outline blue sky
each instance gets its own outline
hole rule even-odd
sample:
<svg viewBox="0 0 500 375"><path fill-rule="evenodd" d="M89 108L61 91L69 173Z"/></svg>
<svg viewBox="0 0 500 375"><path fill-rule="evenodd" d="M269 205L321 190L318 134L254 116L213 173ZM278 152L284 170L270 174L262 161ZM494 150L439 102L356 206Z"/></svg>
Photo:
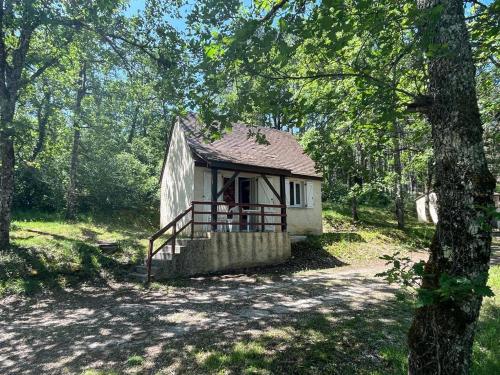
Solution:
<svg viewBox="0 0 500 375"><path fill-rule="evenodd" d="M135 15L143 10L145 6L145 0L130 0L130 4L128 10L125 12L129 15ZM179 19L172 19L172 24L176 29L181 30L185 29L185 24L183 20ZM482 0L481 3L487 5L493 4L494 0ZM467 3L465 7L469 8L472 6L472 3ZM244 0L244 3L250 4L252 0Z"/></svg>
<svg viewBox="0 0 500 375"><path fill-rule="evenodd" d="M130 4L128 10L127 8L126 14L132 16L132 15L136 15L145 9L145 1L141 0L130 0ZM175 28L180 31L184 30L186 27L186 25L183 19L173 19L172 17L170 24Z"/></svg>

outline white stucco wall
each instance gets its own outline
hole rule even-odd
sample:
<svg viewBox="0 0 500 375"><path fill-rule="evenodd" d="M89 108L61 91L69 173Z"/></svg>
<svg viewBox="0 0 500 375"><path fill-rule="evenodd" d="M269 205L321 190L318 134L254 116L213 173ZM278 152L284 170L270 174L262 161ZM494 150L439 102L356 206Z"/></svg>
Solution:
<svg viewBox="0 0 500 375"><path fill-rule="evenodd" d="M166 225L191 205L191 201L194 200L195 173L194 160L184 135L180 127L179 123L176 123L172 132L169 149L161 182L160 211L160 217L161 227Z"/></svg>
<svg viewBox="0 0 500 375"><path fill-rule="evenodd" d="M313 184L314 200L313 208L307 208L287 207L287 216L288 232L291 234L322 234L322 212L321 189L321 181L315 180L294 179L293 180L311 183ZM287 190L288 192L288 185Z"/></svg>
<svg viewBox="0 0 500 375"><path fill-rule="evenodd" d="M321 181L295 178L291 178L291 180L304 183L306 182L312 184L313 188L313 207L287 207L287 218L288 232L291 234L318 234L322 233L322 213L321 190ZM279 202L260 175L255 173L245 173L241 172L237 177L257 178L257 189L258 203L269 204L279 204ZM210 174L211 170L207 168L195 166L194 169L194 200L207 201L211 199L210 195L205 194L204 183L204 174ZM218 190L222 189L222 177L230 178L235 172L222 170L218 172L219 176L218 181ZM267 176L270 181L277 192L279 192L279 177L275 176ZM265 230L273 228L279 229L279 226L274 226L268 225ZM270 217L265 220L274 220L279 221L279 217ZM202 210L209 210L209 206L205 206ZM286 189L288 194L288 178ZM274 209L277 213L280 209ZM238 196L238 190L235 195Z"/></svg>

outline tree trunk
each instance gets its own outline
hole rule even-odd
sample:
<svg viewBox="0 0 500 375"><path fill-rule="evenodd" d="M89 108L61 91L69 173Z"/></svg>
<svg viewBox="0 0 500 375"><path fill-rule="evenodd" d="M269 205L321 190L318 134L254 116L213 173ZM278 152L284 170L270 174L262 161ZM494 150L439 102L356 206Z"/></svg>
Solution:
<svg viewBox="0 0 500 375"><path fill-rule="evenodd" d="M358 209L357 198L358 197L354 196L351 199L351 214L353 221L359 221Z"/></svg>
<svg viewBox="0 0 500 375"><path fill-rule="evenodd" d="M427 221L431 223L433 222L433 220L430 213L430 194L432 191L433 169L433 159L432 157L428 159L427 174L427 179L425 187L425 216Z"/></svg>
<svg viewBox="0 0 500 375"><path fill-rule="evenodd" d="M438 202L438 213L439 219L431 248L430 258L426 266L427 277L423 279L423 288L431 291L440 287L440 277L444 275L454 278L462 277L485 284L490 261L491 230L485 209L492 205L492 195L494 180L488 170L482 142L482 130L475 88L475 69L464 14L463 0L417 0L418 7L426 18L426 22L420 24L422 34L434 53L429 54L429 94L433 102L426 112L431 125L435 160L435 185ZM469 370L473 339L482 299L478 293L470 293L466 297L441 299L417 309L409 333L409 374L467 374Z"/></svg>
<svg viewBox="0 0 500 375"><path fill-rule="evenodd" d="M45 100L45 104L42 103L38 109L37 113L38 131L38 136L37 141L32 154L30 158L30 161L34 162L36 158L43 149L45 141L46 135L46 128L51 111L50 107L51 105L50 100L51 94L47 92Z"/></svg>
<svg viewBox="0 0 500 375"><path fill-rule="evenodd" d="M139 105L137 105L134 111L133 119L132 122L131 127L127 141L127 143L131 144L136 134L137 120L138 122Z"/></svg>
<svg viewBox="0 0 500 375"><path fill-rule="evenodd" d="M77 178L78 164L79 148L81 133L79 128L74 128L73 139L70 165L69 178L69 182L67 190L67 198L66 211L65 215L67 220L73 220L76 218L77 206Z"/></svg>
<svg viewBox="0 0 500 375"><path fill-rule="evenodd" d="M356 185L361 185L361 179L356 176L356 177L349 176L348 181L352 196L350 201L351 203L351 216L353 221L359 221L358 207L357 194L352 192L352 188L356 188Z"/></svg>
<svg viewBox="0 0 500 375"><path fill-rule="evenodd" d="M82 101L86 93L86 64L83 63L79 76L79 86L77 92L74 115L74 121L73 126L74 130L69 173L69 181L67 189L66 202L66 211L65 216L67 220L73 220L76 218L77 204L77 182L79 150L81 134L80 127L81 107Z"/></svg>
<svg viewBox="0 0 500 375"><path fill-rule="evenodd" d="M400 137L401 134L399 125L395 119L393 124L394 130L393 142L394 162L394 171L396 176L395 185L395 213L398 225L398 228L403 229L405 225L404 214L404 193L402 183L402 167L401 160Z"/></svg>
<svg viewBox="0 0 500 375"><path fill-rule="evenodd" d="M0 249L5 249L9 247L10 243L10 232L11 212L14 190L14 166L15 162L14 145L12 136L5 132L0 133L0 143L1 163L2 161L0 176Z"/></svg>
<svg viewBox="0 0 500 375"><path fill-rule="evenodd" d="M0 249L5 249L9 247L10 243L10 233L11 213L14 191L14 167L15 163L14 142L14 134L13 121L16 107L15 103L12 99L12 95L5 95L5 90L0 101L1 105L0 118L1 123L0 140L0 156L1 160L0 181Z"/></svg>

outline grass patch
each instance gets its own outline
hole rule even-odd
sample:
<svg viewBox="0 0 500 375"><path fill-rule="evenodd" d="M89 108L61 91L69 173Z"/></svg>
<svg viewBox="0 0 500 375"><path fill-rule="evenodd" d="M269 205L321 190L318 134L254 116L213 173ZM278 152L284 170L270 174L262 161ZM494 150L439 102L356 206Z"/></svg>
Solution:
<svg viewBox="0 0 500 375"><path fill-rule="evenodd" d="M115 222L110 218L110 223L104 224L88 220L74 223L62 222L58 216L51 217L47 215L30 219L24 214L15 217L12 226L11 237L12 245L10 249L0 253L0 297L10 294L32 294L47 289L54 289L74 284L81 281L105 279L109 277L121 278L127 271L127 266L141 262L145 255L147 243L146 236L154 230L146 225L139 229L132 225L125 227L119 222ZM101 251L96 244L98 240L113 241L118 242L119 250L112 254Z"/></svg>
<svg viewBox="0 0 500 375"><path fill-rule="evenodd" d="M355 222L350 218L350 213L346 208L328 206L323 210L324 234L320 236L309 236L305 242L295 245L291 250L301 254L305 253L308 248L312 253L316 254L322 251L329 256L337 259L340 264L352 264L377 260L380 256L398 251L403 254L427 248L434 232L434 226L429 224L417 222L412 216L408 217L405 229L399 229L394 218L394 214L387 209L368 207L359 207L360 221Z"/></svg>
<svg viewBox="0 0 500 375"><path fill-rule="evenodd" d="M500 373L500 277L500 266L495 266L490 269L488 284L496 295L493 297L484 299L479 322L477 329L473 350L472 365L472 373L477 375L498 374Z"/></svg>
<svg viewBox="0 0 500 375"><path fill-rule="evenodd" d="M144 359L142 356L138 355L131 355L127 360L127 366L133 367L142 365L144 363Z"/></svg>

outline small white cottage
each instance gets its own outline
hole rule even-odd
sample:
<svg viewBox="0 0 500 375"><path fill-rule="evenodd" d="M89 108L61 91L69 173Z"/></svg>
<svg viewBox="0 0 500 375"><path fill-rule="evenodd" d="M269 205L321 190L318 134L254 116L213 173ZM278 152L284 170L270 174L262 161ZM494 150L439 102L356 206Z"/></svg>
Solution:
<svg viewBox="0 0 500 375"><path fill-rule="evenodd" d="M221 139L210 143L204 142L202 125L197 120L195 115L190 115L185 118L178 118L172 129L168 144L161 176L161 226L165 227L180 214L194 205L192 217L194 232L277 231L285 231L291 234L320 234L322 230L321 175L316 171L315 164L303 150L293 135L289 133L264 127L251 128L265 136L267 144L259 144L254 137L249 137L249 127L243 124L234 124L231 132L224 134Z"/></svg>
<svg viewBox="0 0 500 375"><path fill-rule="evenodd" d="M203 127L193 114L184 118L178 118L171 130L161 175L161 229L150 237L146 267L138 268L136 276L149 280L193 275L281 263L291 256L291 235L318 234L322 233L321 175L316 172L315 164L304 152L292 134L267 128L251 128L265 137L266 144L259 143L248 134L249 127L242 124L234 124L231 132L226 133L218 140L210 143L204 142Z"/></svg>

